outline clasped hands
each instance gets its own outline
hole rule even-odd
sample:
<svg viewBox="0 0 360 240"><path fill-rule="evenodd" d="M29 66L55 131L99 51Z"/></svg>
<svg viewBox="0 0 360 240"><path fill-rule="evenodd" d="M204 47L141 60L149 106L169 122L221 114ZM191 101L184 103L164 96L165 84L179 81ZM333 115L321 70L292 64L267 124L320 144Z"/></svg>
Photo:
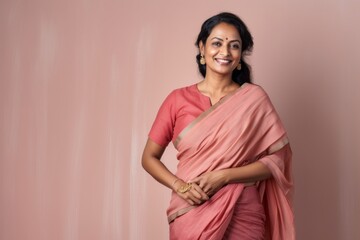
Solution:
<svg viewBox="0 0 360 240"><path fill-rule="evenodd" d="M223 170L214 171L205 173L191 180L187 183L180 179L175 180L172 187L174 191L176 191L178 195L188 202L191 205L199 205L206 201L220 189L226 184L225 175Z"/></svg>

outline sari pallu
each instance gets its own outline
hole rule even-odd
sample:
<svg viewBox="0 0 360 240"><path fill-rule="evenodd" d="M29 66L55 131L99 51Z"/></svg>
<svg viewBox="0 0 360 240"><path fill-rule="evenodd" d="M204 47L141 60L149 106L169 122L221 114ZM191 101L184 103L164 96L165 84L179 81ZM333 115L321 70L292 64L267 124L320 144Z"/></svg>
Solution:
<svg viewBox="0 0 360 240"><path fill-rule="evenodd" d="M177 157L179 161L176 174L181 179L188 181L206 172L223 169L243 166L256 161L261 161L271 170L273 177L258 183L258 187L264 207L266 216L266 239L281 240L295 240L293 214L291 202L292 182L290 173L291 169L291 152L283 126L267 95L259 86L251 84L244 84L241 88L223 98L216 104L202 114L185 128L173 143L178 151ZM227 184L201 206L191 206L173 191L171 198L170 205L167 211L168 220L171 224L170 229L170 239L195 239L218 240L223 239L225 231L232 220L232 214L236 203L243 191L244 184ZM176 221L177 217L181 217L181 221Z"/></svg>

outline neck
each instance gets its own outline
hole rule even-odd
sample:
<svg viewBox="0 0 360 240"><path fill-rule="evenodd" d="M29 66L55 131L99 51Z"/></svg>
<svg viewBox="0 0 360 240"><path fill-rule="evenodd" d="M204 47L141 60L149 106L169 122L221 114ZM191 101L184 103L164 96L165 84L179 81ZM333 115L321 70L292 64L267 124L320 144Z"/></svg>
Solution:
<svg viewBox="0 0 360 240"><path fill-rule="evenodd" d="M231 78L214 78L206 77L203 81L197 84L197 86L199 90L203 95L208 96L212 105L219 101L220 99L229 93L236 90L239 86L237 83L233 82Z"/></svg>
<svg viewBox="0 0 360 240"><path fill-rule="evenodd" d="M210 95L211 96L220 96L234 90L235 89L239 87L231 78L231 75L230 77L218 76L206 76L206 77L199 85L202 91Z"/></svg>

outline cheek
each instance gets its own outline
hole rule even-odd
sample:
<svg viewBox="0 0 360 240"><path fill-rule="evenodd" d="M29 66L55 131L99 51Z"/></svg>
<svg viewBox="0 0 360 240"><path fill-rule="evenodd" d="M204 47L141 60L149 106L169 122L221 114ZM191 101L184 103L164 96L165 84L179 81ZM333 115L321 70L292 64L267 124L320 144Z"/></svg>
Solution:
<svg viewBox="0 0 360 240"><path fill-rule="evenodd" d="M205 49L205 55L207 55L211 56L217 54L219 50L215 48L213 48L209 47Z"/></svg>
<svg viewBox="0 0 360 240"><path fill-rule="evenodd" d="M235 58L240 60L241 58L241 52L236 52L233 54L234 58Z"/></svg>
<svg viewBox="0 0 360 240"><path fill-rule="evenodd" d="M240 57L241 55L241 51L237 49L235 50L234 48L233 53L233 54Z"/></svg>

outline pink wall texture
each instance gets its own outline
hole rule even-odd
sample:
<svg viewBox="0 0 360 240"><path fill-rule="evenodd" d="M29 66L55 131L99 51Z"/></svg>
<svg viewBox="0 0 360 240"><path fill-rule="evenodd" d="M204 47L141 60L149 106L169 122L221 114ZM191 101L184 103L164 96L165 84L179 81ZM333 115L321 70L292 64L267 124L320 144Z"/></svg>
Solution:
<svg viewBox="0 0 360 240"><path fill-rule="evenodd" d="M168 233L165 213L170 192L145 173L140 164L141 153L150 127L161 102L172 89L192 84L200 79L195 66L195 39L201 24L207 18L221 11L231 11L241 16L248 25L254 37L255 44L254 53L249 59L253 67L254 81L266 89L278 110L288 130L294 152L294 172L296 184L295 207L298 239L360 240L359 184L360 180L360 106L360 46L360 2L355 0L251 1L138 1L102 1L58 0L48 1L0 0L0 236L0 240L75 240L122 239L126 240L167 239ZM175 151L171 147L164 156L164 162L173 170L176 164Z"/></svg>

